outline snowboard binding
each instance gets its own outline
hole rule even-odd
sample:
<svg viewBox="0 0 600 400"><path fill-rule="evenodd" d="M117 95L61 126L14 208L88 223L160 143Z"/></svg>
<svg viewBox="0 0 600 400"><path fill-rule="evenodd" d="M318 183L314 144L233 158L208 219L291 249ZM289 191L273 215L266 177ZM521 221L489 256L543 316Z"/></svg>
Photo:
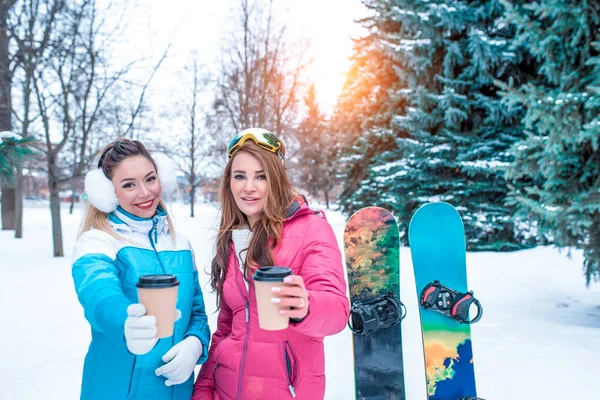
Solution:
<svg viewBox="0 0 600 400"><path fill-rule="evenodd" d="M352 332L358 335L368 335L378 330L393 326L401 322L406 317L406 309L404 305L393 293L388 293L364 302L355 302L352 306L350 312L350 318L348 322L348 326Z"/></svg>
<svg viewBox="0 0 600 400"><path fill-rule="evenodd" d="M423 308L438 312L461 323L470 324L477 322L482 316L483 310L479 301L473 297L473 292L464 293L458 292L443 285L436 279L433 283L429 283L422 291L420 297L420 304ZM477 313L475 317L469 320L468 317L470 307L473 303L477 308Z"/></svg>

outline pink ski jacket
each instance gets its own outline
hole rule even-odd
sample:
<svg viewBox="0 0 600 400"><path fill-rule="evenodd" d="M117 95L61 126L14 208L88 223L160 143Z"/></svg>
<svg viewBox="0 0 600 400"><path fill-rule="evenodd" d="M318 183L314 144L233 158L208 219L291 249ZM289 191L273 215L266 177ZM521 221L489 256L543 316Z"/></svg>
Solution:
<svg viewBox="0 0 600 400"><path fill-rule="evenodd" d="M274 250L276 265L291 267L294 274L302 276L309 294L309 311L305 319L297 323L290 322L288 329L280 331L265 331L259 327L253 281L249 282L249 293L246 288L236 256L231 252L223 290L223 294L217 329L213 336L207 362L202 367L194 387L193 400L231 400L272 399L323 400L325 391L324 358L323 337L338 333L345 328L349 314L349 306L340 251L332 229L323 214L311 210L303 198L299 197L292 206L284 223L281 242Z"/></svg>

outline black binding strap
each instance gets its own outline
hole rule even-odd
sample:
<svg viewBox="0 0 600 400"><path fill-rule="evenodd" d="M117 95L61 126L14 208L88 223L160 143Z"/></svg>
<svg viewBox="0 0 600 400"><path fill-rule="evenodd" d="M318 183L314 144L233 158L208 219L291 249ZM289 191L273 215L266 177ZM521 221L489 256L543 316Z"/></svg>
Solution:
<svg viewBox="0 0 600 400"><path fill-rule="evenodd" d="M351 307L348 325L351 331L358 335L368 335L378 330L393 326L401 322L406 316L406 309L403 303L392 293L388 293L364 302L354 302Z"/></svg>
<svg viewBox="0 0 600 400"><path fill-rule="evenodd" d="M470 324L477 322L482 316L483 310L479 301L473 297L473 292L462 293L445 286L437 280L425 286L420 295L420 303L423 308L438 312L461 323ZM477 313L475 317L470 320L468 318L470 306L475 305L477 309Z"/></svg>

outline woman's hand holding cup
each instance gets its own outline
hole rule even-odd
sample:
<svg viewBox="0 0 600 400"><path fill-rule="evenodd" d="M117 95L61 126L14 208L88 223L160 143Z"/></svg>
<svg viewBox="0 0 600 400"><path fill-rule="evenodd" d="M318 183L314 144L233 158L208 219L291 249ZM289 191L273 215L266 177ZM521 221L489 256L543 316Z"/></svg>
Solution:
<svg viewBox="0 0 600 400"><path fill-rule="evenodd" d="M309 294L305 286L302 276L296 275L291 275L284 278L283 285L272 287L271 289L274 295L271 302L278 304L280 309L280 314L287 316L292 319L299 320L305 318L308 313L309 307Z"/></svg>
<svg viewBox="0 0 600 400"><path fill-rule="evenodd" d="M128 350L133 354L138 355L142 355L148 353L158 341L156 319L155 317L146 315L146 307L142 304L136 303L128 306L127 311L128 317L125 322L124 327L124 334Z"/></svg>
<svg viewBox="0 0 600 400"><path fill-rule="evenodd" d="M266 330L280 330L288 328L289 319L296 323L307 316L309 308L309 294L306 288L302 276L293 275L291 268L276 266L265 266L257 269L253 276L255 288L260 328Z"/></svg>

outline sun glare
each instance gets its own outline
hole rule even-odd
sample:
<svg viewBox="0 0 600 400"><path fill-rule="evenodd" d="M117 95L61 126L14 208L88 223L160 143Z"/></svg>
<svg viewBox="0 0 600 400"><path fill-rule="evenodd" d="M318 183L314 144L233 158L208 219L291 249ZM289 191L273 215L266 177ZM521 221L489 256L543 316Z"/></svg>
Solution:
<svg viewBox="0 0 600 400"><path fill-rule="evenodd" d="M322 111L328 114L332 113L345 80L346 73L350 65L349 58L352 52L352 37L356 37L361 33L362 27L353 20L365 15L365 8L359 1L339 0L305 0L295 6L293 23L298 30L295 34L308 38L311 44L309 54L314 60L306 72L307 80L315 85L317 100Z"/></svg>

